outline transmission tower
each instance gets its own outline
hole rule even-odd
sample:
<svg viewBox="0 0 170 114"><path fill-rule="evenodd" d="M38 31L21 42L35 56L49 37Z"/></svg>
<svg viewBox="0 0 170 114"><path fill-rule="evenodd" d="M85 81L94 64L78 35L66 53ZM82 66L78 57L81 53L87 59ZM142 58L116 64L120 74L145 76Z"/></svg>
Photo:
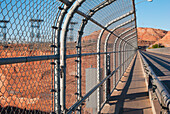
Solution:
<svg viewBox="0 0 170 114"><path fill-rule="evenodd" d="M8 22L9 24L9 20L2 19L4 20L0 20L0 24L1 23L4 25L0 25L1 31L2 42L3 44L7 43L6 35L7 33L7 26L6 26Z"/></svg>
<svg viewBox="0 0 170 114"><path fill-rule="evenodd" d="M33 40L35 36L38 40L37 42L39 42L40 36L40 23L44 21L40 19L35 19L31 18L29 21L31 22L31 25L32 31L30 35L31 39L31 40L29 41L34 42ZM36 30L37 28L38 32L37 34L33 32L35 31L33 30Z"/></svg>
<svg viewBox="0 0 170 114"><path fill-rule="evenodd" d="M69 41L73 41L74 37L74 27L77 23L78 25L78 22L70 22L70 29L69 27L70 32L69 37L68 36Z"/></svg>

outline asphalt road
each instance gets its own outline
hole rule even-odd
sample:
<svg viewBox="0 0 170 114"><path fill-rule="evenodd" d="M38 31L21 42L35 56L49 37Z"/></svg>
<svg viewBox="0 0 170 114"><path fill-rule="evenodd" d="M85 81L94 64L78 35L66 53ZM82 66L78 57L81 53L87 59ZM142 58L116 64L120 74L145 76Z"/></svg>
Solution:
<svg viewBox="0 0 170 114"><path fill-rule="evenodd" d="M142 51L142 53L144 56L144 57L155 73L158 77L160 81L164 84L170 94L170 55L166 55L152 52Z"/></svg>

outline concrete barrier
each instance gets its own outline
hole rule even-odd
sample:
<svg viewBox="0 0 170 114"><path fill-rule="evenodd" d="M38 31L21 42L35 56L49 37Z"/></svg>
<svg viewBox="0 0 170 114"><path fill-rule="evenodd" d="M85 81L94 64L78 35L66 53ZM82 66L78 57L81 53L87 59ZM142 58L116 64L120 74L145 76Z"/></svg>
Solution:
<svg viewBox="0 0 170 114"><path fill-rule="evenodd" d="M165 47L167 48L160 48L150 49L146 49L146 51L155 52L165 54L170 54L170 47Z"/></svg>

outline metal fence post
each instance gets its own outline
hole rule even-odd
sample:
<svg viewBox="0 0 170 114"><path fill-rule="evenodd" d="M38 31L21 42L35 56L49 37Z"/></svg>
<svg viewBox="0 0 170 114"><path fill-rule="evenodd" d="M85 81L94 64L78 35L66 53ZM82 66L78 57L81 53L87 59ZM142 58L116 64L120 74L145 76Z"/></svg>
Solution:
<svg viewBox="0 0 170 114"><path fill-rule="evenodd" d="M76 46L77 50L77 54L79 55L77 58L77 77L76 75L77 81L77 101L78 101L82 98L81 85L81 77L82 79L81 74L81 47L82 49L81 44L81 36L82 38L84 28L87 23L87 20L85 19L83 19L81 26L78 32L77 45ZM78 109L77 113L81 113L81 106L79 106Z"/></svg>
<svg viewBox="0 0 170 114"><path fill-rule="evenodd" d="M106 99L107 101L110 94L110 78L108 78L106 82ZM111 71L110 70L110 54L107 54L107 59L106 70L107 76L110 75Z"/></svg>
<svg viewBox="0 0 170 114"><path fill-rule="evenodd" d="M117 38L115 42L114 40L114 46L113 46L115 54L114 52L114 69L116 70L117 66L116 67L117 63L116 62L117 58L117 56L116 58L118 51L117 53L116 47L116 43L118 39ZM116 84L117 80L116 82L117 77L116 79L117 73L116 72L118 71L115 72L115 73L113 77L114 77L114 85L116 88Z"/></svg>
<svg viewBox="0 0 170 114"><path fill-rule="evenodd" d="M56 58L58 59L54 60L55 63L54 68L54 92L55 90L54 95L54 112L61 113L60 100L60 58ZM55 48L54 51L54 55L60 55L60 33L63 20L66 14L68 9L69 9L71 5L70 6L66 6L65 4L64 8L60 8L61 11L60 16L59 16L57 25L52 27L54 30L55 28L55 33L54 48Z"/></svg>
<svg viewBox="0 0 170 114"><path fill-rule="evenodd" d="M77 0L73 6L72 7L67 14L66 19L65 17L65 22L64 22L61 36L61 40L60 45L61 45L60 52L60 64L61 72L60 76L61 75L60 79L61 83L60 87L61 89L61 109L64 114L66 111L65 101L66 97L66 39L68 30L69 22L71 21L71 17L72 18L74 13L75 13L79 6L81 6L81 4L86 0Z"/></svg>
<svg viewBox="0 0 170 114"><path fill-rule="evenodd" d="M121 51L119 50L119 46L118 49L119 52L118 57L118 66L120 66L118 74L119 80L121 77Z"/></svg>

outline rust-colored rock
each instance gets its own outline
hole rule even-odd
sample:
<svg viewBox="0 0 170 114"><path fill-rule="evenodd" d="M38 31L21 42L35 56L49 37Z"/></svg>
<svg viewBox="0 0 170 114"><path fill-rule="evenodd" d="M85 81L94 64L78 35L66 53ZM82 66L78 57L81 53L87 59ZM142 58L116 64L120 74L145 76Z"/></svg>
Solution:
<svg viewBox="0 0 170 114"><path fill-rule="evenodd" d="M165 46L166 47L170 47L170 30L163 38L153 44L161 44Z"/></svg>
<svg viewBox="0 0 170 114"><path fill-rule="evenodd" d="M166 35L167 31L159 29L147 28L142 28L140 27L136 30L138 30L138 39L140 40L153 41L157 41L162 38Z"/></svg>
<svg viewBox="0 0 170 114"><path fill-rule="evenodd" d="M167 31L159 29L149 28L145 28L139 27L138 29L137 27L138 33L138 46L149 46L153 44L157 41L163 38L167 33Z"/></svg>

